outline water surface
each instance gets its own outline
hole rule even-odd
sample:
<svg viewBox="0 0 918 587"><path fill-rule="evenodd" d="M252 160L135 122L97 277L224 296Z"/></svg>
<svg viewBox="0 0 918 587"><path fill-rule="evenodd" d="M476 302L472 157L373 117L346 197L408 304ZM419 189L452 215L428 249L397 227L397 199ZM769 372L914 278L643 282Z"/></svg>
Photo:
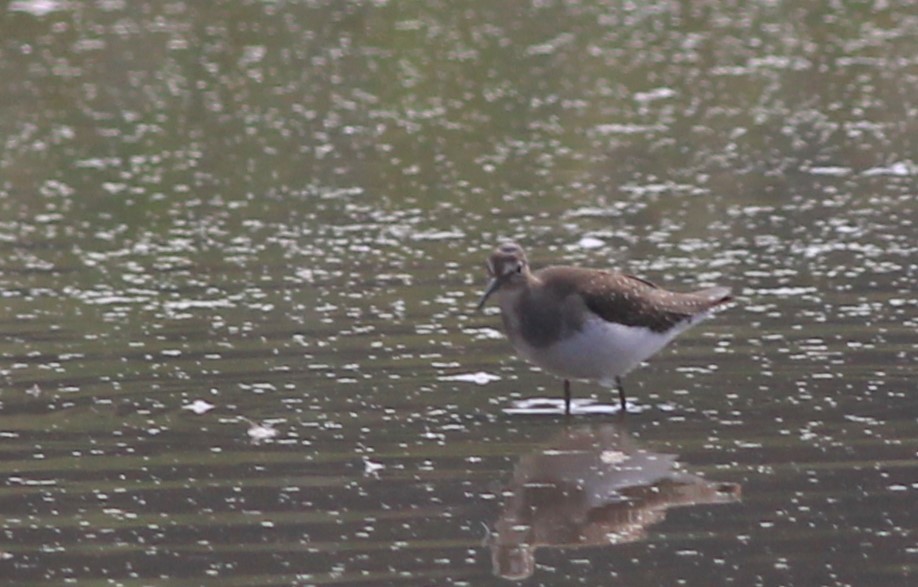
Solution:
<svg viewBox="0 0 918 587"><path fill-rule="evenodd" d="M389 2L157 2L16 0L0 8L0 526L0 582L11 585L273 585L378 584L909 585L916 568L916 258L916 13L910 2L756 3L485 2L408 4ZM585 412L567 420L556 413L560 382L513 357L494 308L475 313L488 251L506 237L521 241L535 267L558 263L620 268L675 289L731 285L738 304L681 338L626 381L638 413L614 414L615 393L581 382L573 389Z"/></svg>

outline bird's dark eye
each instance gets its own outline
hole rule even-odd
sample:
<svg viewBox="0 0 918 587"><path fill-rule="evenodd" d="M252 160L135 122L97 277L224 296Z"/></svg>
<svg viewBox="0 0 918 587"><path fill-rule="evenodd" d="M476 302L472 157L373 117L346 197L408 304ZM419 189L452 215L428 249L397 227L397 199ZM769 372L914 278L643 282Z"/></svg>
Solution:
<svg viewBox="0 0 918 587"><path fill-rule="evenodd" d="M522 263L521 263L517 265L516 272L521 274L523 267Z"/></svg>

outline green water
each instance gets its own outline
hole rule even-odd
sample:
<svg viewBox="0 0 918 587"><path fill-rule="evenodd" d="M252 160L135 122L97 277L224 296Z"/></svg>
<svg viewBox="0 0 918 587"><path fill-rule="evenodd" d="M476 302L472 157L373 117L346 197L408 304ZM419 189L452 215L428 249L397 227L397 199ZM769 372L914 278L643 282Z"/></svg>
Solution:
<svg viewBox="0 0 918 587"><path fill-rule="evenodd" d="M10 585L504 585L911 585L918 562L916 344L918 14L910 2L462 2L164 2L16 0L0 4L0 583ZM680 291L717 284L733 287L737 305L686 334L625 381L641 413L561 417L513 408L560 397L560 382L514 358L494 308L475 313L488 251L506 237L522 242L534 267L558 263L620 268ZM616 393L578 382L575 397L614 406Z"/></svg>

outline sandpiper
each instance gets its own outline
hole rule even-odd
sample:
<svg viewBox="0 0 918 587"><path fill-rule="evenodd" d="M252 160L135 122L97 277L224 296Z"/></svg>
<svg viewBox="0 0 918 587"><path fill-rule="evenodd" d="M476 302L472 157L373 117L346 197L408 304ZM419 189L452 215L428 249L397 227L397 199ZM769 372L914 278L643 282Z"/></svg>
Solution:
<svg viewBox="0 0 918 587"><path fill-rule="evenodd" d="M553 266L532 272L523 249L517 243L503 243L490 255L487 266L491 281L476 307L480 310L493 294L497 293L506 334L520 356L563 379L565 414L570 414L571 395L570 379L595 380L606 386L617 385L622 413L627 410L622 377L663 348L677 335L711 315L718 308L731 301L730 288L714 287L690 293L678 293L665 290L646 280L619 272L562 266Z"/></svg>

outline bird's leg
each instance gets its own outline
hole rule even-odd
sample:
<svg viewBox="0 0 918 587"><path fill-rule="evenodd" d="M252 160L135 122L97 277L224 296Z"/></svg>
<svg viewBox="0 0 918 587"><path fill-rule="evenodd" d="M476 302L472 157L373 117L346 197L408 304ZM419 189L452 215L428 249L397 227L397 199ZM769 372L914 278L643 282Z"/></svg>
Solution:
<svg viewBox="0 0 918 587"><path fill-rule="evenodd" d="M626 403L626 398L624 389L621 377L616 377L615 380L618 388L620 400L621 412L626 414L627 410Z"/></svg>
<svg viewBox="0 0 918 587"><path fill-rule="evenodd" d="M570 387L570 382L568 379L564 379L563 388L564 388L565 410L565 415L570 415L571 394Z"/></svg>

